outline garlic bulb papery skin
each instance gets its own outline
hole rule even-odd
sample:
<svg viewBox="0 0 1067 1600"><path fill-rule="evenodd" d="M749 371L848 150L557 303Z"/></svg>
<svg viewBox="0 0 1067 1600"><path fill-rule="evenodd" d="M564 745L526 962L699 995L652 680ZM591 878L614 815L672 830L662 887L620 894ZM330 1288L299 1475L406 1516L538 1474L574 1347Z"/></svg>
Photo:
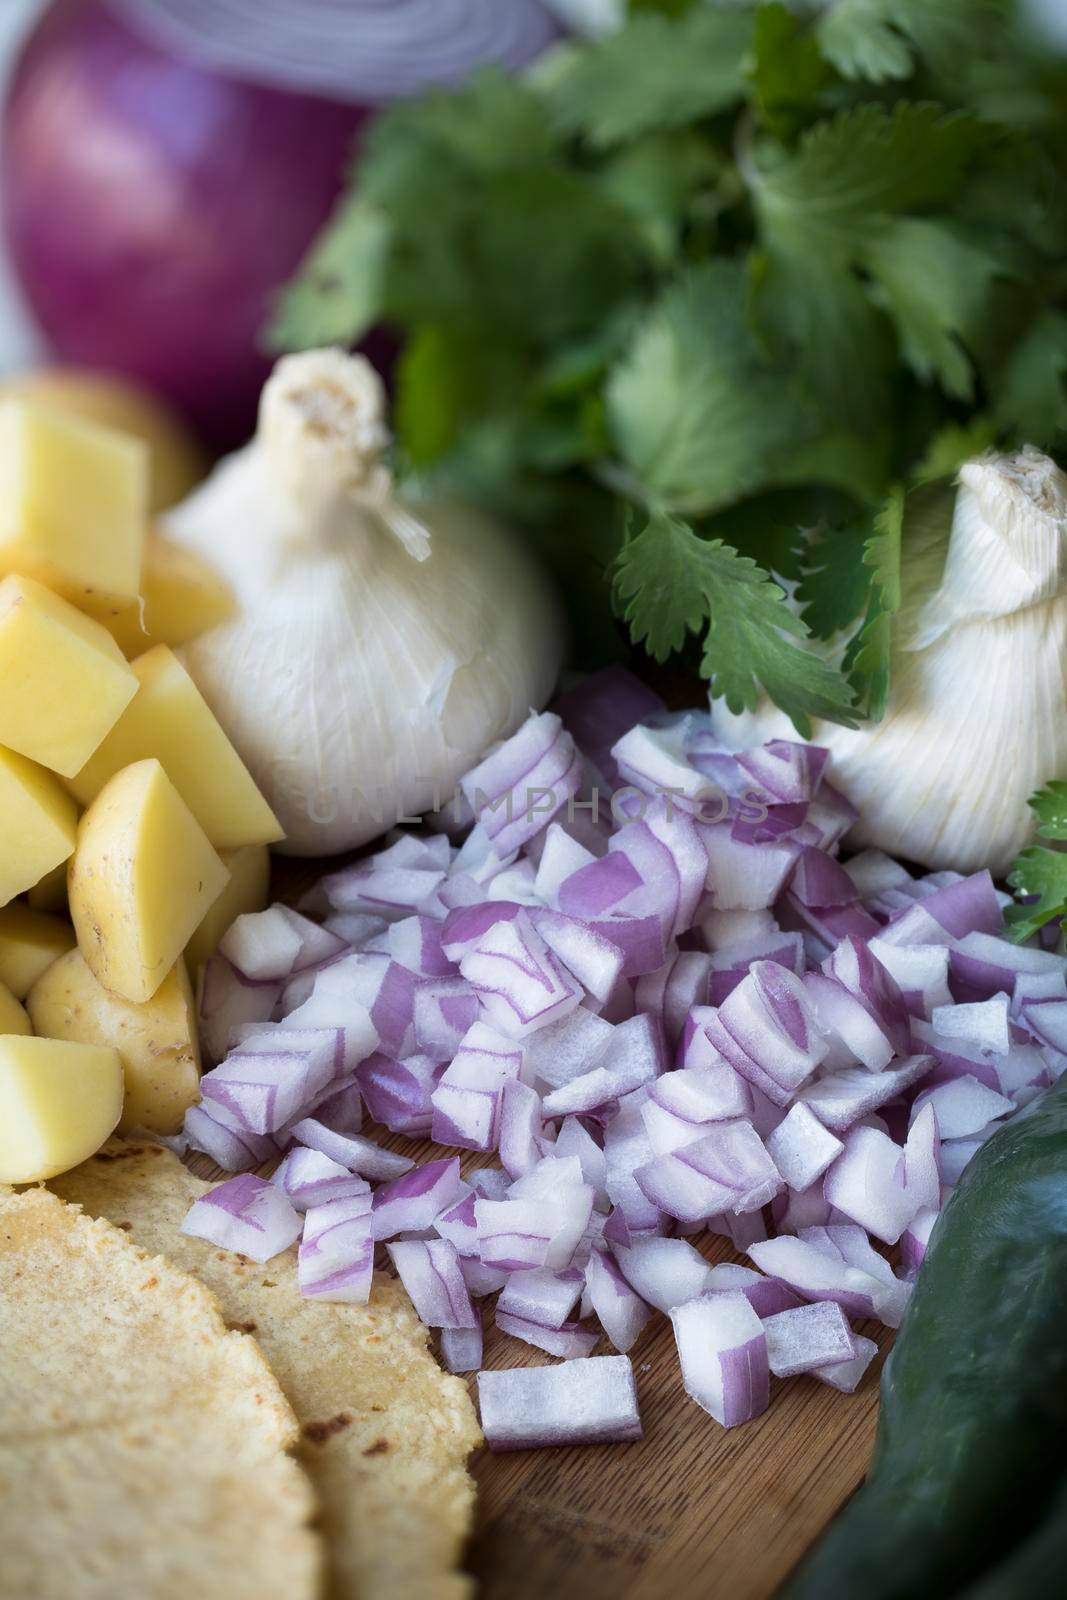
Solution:
<svg viewBox="0 0 1067 1600"><path fill-rule="evenodd" d="M935 523L909 531L903 570L904 599L895 624L890 702L883 722L851 731L827 722L816 724L812 739L832 752L833 779L859 809L861 818L849 836L849 847L875 846L933 869L1005 871L1035 833L1027 799L1046 781L1067 775L1067 477L1050 458L1029 446L1017 455L991 455L970 461L961 469L950 534ZM716 704L712 725L730 747L796 735L788 718L769 705L736 717Z"/></svg>
<svg viewBox="0 0 1067 1600"><path fill-rule="evenodd" d="M405 502L395 495L383 452L388 443L383 385L368 361L334 349L283 357L263 390L256 436L164 519L166 533L208 557L231 583L239 603L236 617L185 646L181 658L275 809L286 831L283 854L325 856L362 845L396 823L448 802L459 777L552 695L563 654L563 626L557 600L539 569L504 532L459 504Z"/></svg>

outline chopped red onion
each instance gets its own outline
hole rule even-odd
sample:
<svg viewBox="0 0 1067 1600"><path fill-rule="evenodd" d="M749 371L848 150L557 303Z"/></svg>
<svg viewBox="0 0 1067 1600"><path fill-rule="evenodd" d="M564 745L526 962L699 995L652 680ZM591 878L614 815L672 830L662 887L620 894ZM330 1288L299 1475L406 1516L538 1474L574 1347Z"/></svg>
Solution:
<svg viewBox="0 0 1067 1600"><path fill-rule="evenodd" d="M354 1176L345 1167L318 1150L299 1146L291 1150L273 1175L272 1182L282 1190L295 1208L301 1212L334 1199L345 1199L370 1192L368 1183L361 1177Z"/></svg>
<svg viewBox="0 0 1067 1600"><path fill-rule="evenodd" d="M806 1190L822 1176L843 1149L843 1143L831 1133L806 1104L798 1101L766 1139L767 1152L788 1188L800 1191Z"/></svg>
<svg viewBox="0 0 1067 1600"><path fill-rule="evenodd" d="M797 859L798 848L792 843L750 844L736 839L729 822L709 826L698 826L708 859L707 888L711 908L718 910L757 910L771 907L782 891Z"/></svg>
<svg viewBox="0 0 1067 1600"><path fill-rule="evenodd" d="M211 1061L218 1061L225 1057L233 1031L244 1024L268 1022L281 993L281 984L274 982L258 982L242 977L223 956L216 954L205 963L201 979L199 1011L200 1035L205 1054Z"/></svg>
<svg viewBox="0 0 1067 1600"><path fill-rule="evenodd" d="M520 1040L578 1008L582 994L577 984L566 975L525 912L521 910L511 921L495 923L459 961L461 973L479 994L489 1018L509 1036Z"/></svg>
<svg viewBox="0 0 1067 1600"><path fill-rule="evenodd" d="M579 1322L568 1322L558 1329L546 1328L537 1323L500 1310L498 1303L495 1320L500 1331L553 1355L569 1360L588 1357L597 1344L599 1335L596 1331L586 1328Z"/></svg>
<svg viewBox="0 0 1067 1600"><path fill-rule="evenodd" d="M459 1266L459 1258L453 1244L439 1238L426 1241L397 1241L388 1245L388 1253L419 1317L427 1326L454 1329L474 1329L481 1325Z"/></svg>
<svg viewBox="0 0 1067 1600"><path fill-rule="evenodd" d="M931 1073L936 1064L933 1056L913 1056L882 1073L871 1073L860 1067L847 1068L818 1079L802 1088L797 1095L797 1102L811 1110L826 1127L836 1134L844 1133L862 1118L886 1104Z"/></svg>
<svg viewBox="0 0 1067 1600"><path fill-rule="evenodd" d="M422 1055L414 1055L401 1062L380 1053L375 1053L361 1064L358 1074L360 1089L370 1115L391 1131L415 1136L430 1133L433 1113L432 1095L445 1066Z"/></svg>
<svg viewBox="0 0 1067 1600"><path fill-rule="evenodd" d="M477 1377L482 1430L490 1449L497 1451L563 1445L637 1441L643 1437L631 1362L625 1355L579 1358L558 1366L480 1372Z"/></svg>
<svg viewBox="0 0 1067 1600"><path fill-rule="evenodd" d="M384 1150L372 1140L357 1134L337 1133L316 1118L306 1118L294 1124L290 1130L291 1136L313 1151L319 1152L348 1171L359 1175L361 1179L383 1181L397 1178L410 1171L414 1164L410 1158L398 1153Z"/></svg>
<svg viewBox="0 0 1067 1600"><path fill-rule="evenodd" d="M857 1060L873 1074L886 1069L892 1061L896 1052L887 1032L858 999L836 979L819 972L807 973L803 981L808 998L814 1009L818 1027L828 1047L824 1065L830 1069L846 1067Z"/></svg>
<svg viewBox="0 0 1067 1600"><path fill-rule="evenodd" d="M451 1207L461 1195L462 1183L458 1157L432 1162L416 1168L384 1185L375 1192L372 1231L375 1240L380 1241L394 1238L399 1234L431 1227L437 1216Z"/></svg>
<svg viewBox="0 0 1067 1600"><path fill-rule="evenodd" d="M827 1054L827 1043L817 1031L815 1016L800 979L775 962L756 961L747 976L725 1000L707 1029L711 1042L739 1072L778 1105L786 1105L793 1092L802 1085Z"/></svg>
<svg viewBox="0 0 1067 1600"><path fill-rule="evenodd" d="M635 1178L647 1198L661 1210L683 1222L697 1222L725 1209L740 1212L756 1210L770 1200L783 1186L781 1177L751 1124L743 1119L731 1123L713 1124L703 1136L671 1154L660 1155L636 1171Z"/></svg>
<svg viewBox="0 0 1067 1600"><path fill-rule="evenodd" d="M540 1269L513 1272L498 1302L498 1310L540 1325L548 1329L561 1329L579 1300L583 1282L577 1273L563 1274Z"/></svg>
<svg viewBox="0 0 1067 1600"><path fill-rule="evenodd" d="M866 1337L852 1334L853 1354L849 1359L813 1369L811 1375L842 1393L851 1394L857 1389L871 1362L878 1353L878 1345Z"/></svg>
<svg viewBox="0 0 1067 1600"><path fill-rule="evenodd" d="M193 1106L186 1112L183 1128L184 1135L191 1149L205 1153L224 1170L230 1172L243 1172L274 1158L278 1155L278 1145L270 1138L242 1131L238 1132L215 1121L208 1106Z"/></svg>
<svg viewBox="0 0 1067 1600"><path fill-rule="evenodd" d="M936 944L892 945L875 938L868 942L868 948L896 983L908 1012L914 1017L928 1019L937 1006L951 1003L952 998L948 985L950 952L948 946Z"/></svg>
<svg viewBox="0 0 1067 1600"><path fill-rule="evenodd" d="M213 1117L238 1131L263 1135L279 1131L324 1089L338 1070L336 1035L328 1030L288 1029L281 1028L249 1038L201 1080L201 1097L211 1105Z"/></svg>
<svg viewBox="0 0 1067 1600"><path fill-rule="evenodd" d="M939 1136L945 1140L973 1137L992 1120L1011 1114L1015 1108L1011 1100L980 1082L974 1076L966 1075L939 1084L920 1093L915 1102L913 1116L917 1116L924 1107L932 1107L936 1115Z"/></svg>
<svg viewBox="0 0 1067 1600"><path fill-rule="evenodd" d="M802 1303L798 1296L783 1284L743 1266L722 1262L709 1270L706 1293L742 1293L761 1319L795 1307Z"/></svg>
<svg viewBox="0 0 1067 1600"><path fill-rule="evenodd" d="M891 1327L898 1327L902 1314L902 1292L906 1295L907 1286L898 1284L895 1290L882 1279L846 1262L838 1250L828 1254L807 1238L780 1237L752 1244L748 1253L760 1270L779 1280L808 1301L832 1300L848 1314L862 1318L877 1317Z"/></svg>
<svg viewBox="0 0 1067 1600"><path fill-rule="evenodd" d="M912 1278L916 1276L925 1256L934 1227L940 1213L938 1209L930 1208L919 1212L912 1220L901 1239L901 1257L906 1276Z"/></svg>
<svg viewBox="0 0 1067 1600"><path fill-rule="evenodd" d="M543 1151L543 1109L541 1100L531 1087L518 1079L508 1079L501 1089L498 1142L501 1163L510 1177L515 1180L530 1171L540 1159Z"/></svg>
<svg viewBox="0 0 1067 1600"><path fill-rule="evenodd" d="M1009 995L1001 991L988 1000L956 1005L944 1005L935 1009L931 1018L932 1025L944 1039L963 1039L977 1048L999 1055L1006 1054L1010 1046L1009 1021Z"/></svg>
<svg viewBox="0 0 1067 1600"><path fill-rule="evenodd" d="M304 1220L304 1229L298 1257L298 1281L302 1296L330 1302L367 1303L372 1288L374 1247L371 1231L371 1213L365 1197L355 1196L346 1200L337 1200L309 1209Z"/></svg>
<svg viewBox="0 0 1067 1600"><path fill-rule="evenodd" d="M576 1117L567 1117L561 1125L553 1151L560 1156L576 1156L580 1163L583 1180L595 1190L598 1200L602 1197L606 1200L606 1185L607 1165L604 1151L581 1122Z"/></svg>
<svg viewBox="0 0 1067 1600"><path fill-rule="evenodd" d="M860 1125L852 1128L845 1137L845 1147L824 1178L824 1193L829 1203L887 1244L895 1244L920 1207L908 1193L903 1183L903 1153L900 1147L876 1128Z"/></svg>
<svg viewBox="0 0 1067 1600"><path fill-rule="evenodd" d="M474 1328L442 1328L440 1336L440 1351L442 1364L448 1373L461 1374L476 1372L481 1368L483 1358L483 1330L479 1320Z"/></svg>
<svg viewBox="0 0 1067 1600"><path fill-rule="evenodd" d="M617 1350L625 1354L631 1349L652 1315L651 1309L631 1286L610 1254L605 1251L593 1250L585 1267L585 1282L590 1312L596 1316L608 1337Z"/></svg>
<svg viewBox="0 0 1067 1600"><path fill-rule="evenodd" d="M743 1294L711 1294L674 1308L671 1313L685 1390L699 1405L725 1427L733 1427L765 1411L769 1400L769 1373L767 1343L761 1322Z"/></svg>
<svg viewBox="0 0 1067 1600"><path fill-rule="evenodd" d="M705 1295L712 1287L712 1269L696 1249L684 1240L651 1237L637 1240L627 1247L616 1246L615 1255L621 1272L626 1281L643 1301L668 1314L677 1306Z"/></svg>
<svg viewBox="0 0 1067 1600"><path fill-rule="evenodd" d="M763 1319L762 1326L766 1338L768 1362L772 1374L784 1378L849 1361L855 1356L852 1333L840 1307L833 1301L820 1301L781 1311Z"/></svg>
<svg viewBox="0 0 1067 1600"><path fill-rule="evenodd" d="M279 1188L250 1173L245 1173L221 1183L194 1203L182 1223L182 1233L205 1239L221 1248L241 1254L257 1262L265 1262L290 1247L301 1234L302 1219Z"/></svg>

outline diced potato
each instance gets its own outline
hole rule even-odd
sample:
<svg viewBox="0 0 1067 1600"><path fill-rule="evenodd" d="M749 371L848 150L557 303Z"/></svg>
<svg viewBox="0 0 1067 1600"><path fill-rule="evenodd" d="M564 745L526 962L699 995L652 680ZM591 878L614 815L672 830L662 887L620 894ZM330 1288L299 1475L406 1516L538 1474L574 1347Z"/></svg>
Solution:
<svg viewBox="0 0 1067 1600"><path fill-rule="evenodd" d="M101 424L145 441L149 451L151 509L161 509L179 502L207 472L206 455L180 418L149 390L126 379L79 368L48 366L10 374L0 386L0 398L18 396L33 399L55 410Z"/></svg>
<svg viewBox="0 0 1067 1600"><path fill-rule="evenodd" d="M30 1035L33 1031L29 1015L25 1009L6 986L0 983L0 1035Z"/></svg>
<svg viewBox="0 0 1067 1600"><path fill-rule="evenodd" d="M0 743L68 778L80 771L137 692L139 683L111 635L99 624L35 580L12 574L0 581Z"/></svg>
<svg viewBox="0 0 1067 1600"><path fill-rule="evenodd" d="M76 838L78 808L54 775L16 752L0 747L0 906L4 906L16 896L34 885L72 854Z"/></svg>
<svg viewBox="0 0 1067 1600"><path fill-rule="evenodd" d="M67 870L66 863L61 863L28 890L26 898L30 906L37 911L67 913Z"/></svg>
<svg viewBox="0 0 1067 1600"><path fill-rule="evenodd" d="M270 856L266 846L255 845L221 856L230 873L229 883L209 910L186 948L185 959L192 974L213 955L226 932L239 915L265 910L269 900Z"/></svg>
<svg viewBox="0 0 1067 1600"><path fill-rule="evenodd" d="M0 1182L19 1184L46 1180L77 1165L95 1153L113 1131L122 1115L124 1085L121 1061L114 1048L10 1035L0 1037Z"/></svg>
<svg viewBox="0 0 1067 1600"><path fill-rule="evenodd" d="M207 911L227 885L228 872L190 810L158 761L149 759L128 766L106 784L81 820L68 883L70 909L80 949L96 979L106 988L134 1003L146 1002L157 992Z"/></svg>
<svg viewBox="0 0 1067 1600"><path fill-rule="evenodd" d="M142 1004L129 1003L101 987L78 950L69 951L39 978L28 995L27 1006L38 1036L114 1047L121 1058L125 1082L125 1098L119 1133L139 1129L171 1135L181 1128L185 1111L199 1100L200 1065L195 1002L184 963L180 958L152 999Z"/></svg>
<svg viewBox="0 0 1067 1600"><path fill-rule="evenodd" d="M229 618L234 612L234 595L222 576L198 554L150 530L146 538L140 600L126 606L86 603L84 608L108 630L128 658L141 655L154 645L163 644L176 648Z"/></svg>
<svg viewBox="0 0 1067 1600"><path fill-rule="evenodd" d="M75 945L75 935L70 923L15 902L0 910L0 981L20 1000L24 999L37 978L60 957Z"/></svg>
<svg viewBox="0 0 1067 1600"><path fill-rule="evenodd" d="M131 664L142 686L99 749L68 786L80 803L88 805L115 773L135 762L150 758L157 759L217 850L233 851L249 844L268 844L284 836L276 818L191 677L169 648L160 645Z"/></svg>
<svg viewBox="0 0 1067 1600"><path fill-rule="evenodd" d="M36 578L78 604L91 595L132 602L139 594L148 494L148 453L143 441L20 398L0 402L0 568Z"/></svg>

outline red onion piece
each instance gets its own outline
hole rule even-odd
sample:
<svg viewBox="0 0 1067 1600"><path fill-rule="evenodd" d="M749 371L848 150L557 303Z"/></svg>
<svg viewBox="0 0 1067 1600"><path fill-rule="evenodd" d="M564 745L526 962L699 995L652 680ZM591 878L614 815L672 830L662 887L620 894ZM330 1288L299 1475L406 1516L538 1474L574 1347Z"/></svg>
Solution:
<svg viewBox="0 0 1067 1600"><path fill-rule="evenodd" d="M767 1151L788 1187L795 1190L806 1190L819 1179L841 1152L844 1145L819 1120L805 1103L797 1102L786 1116L768 1136L766 1142Z"/></svg>
<svg viewBox="0 0 1067 1600"><path fill-rule="evenodd" d="M852 1334L853 1355L847 1360L812 1369L812 1376L843 1393L851 1394L857 1389L867 1369L878 1352L878 1346L871 1340L860 1335Z"/></svg>
<svg viewBox="0 0 1067 1600"><path fill-rule="evenodd" d="M264 1179L247 1173L223 1182L195 1202L182 1223L182 1233L208 1240L221 1248L244 1255L257 1262L265 1262L288 1248L301 1235L302 1219L282 1192Z"/></svg>
<svg viewBox="0 0 1067 1600"><path fill-rule="evenodd" d="M624 1279L641 1299L667 1315L677 1306L700 1297L711 1289L713 1270L698 1251L685 1240L651 1237L636 1240L628 1247L615 1246L615 1256Z"/></svg>
<svg viewBox="0 0 1067 1600"><path fill-rule="evenodd" d="M593 1250L585 1268L585 1285L591 1313L596 1316L614 1347L624 1355L632 1348L652 1315L651 1309L631 1286L610 1254L601 1250Z"/></svg>
<svg viewBox="0 0 1067 1600"><path fill-rule="evenodd" d="M309 1209L304 1222L304 1232L298 1256L298 1280L302 1296L330 1302L366 1304L372 1290L374 1247L371 1231L371 1212L363 1197L356 1196L346 1200L337 1200Z"/></svg>
<svg viewBox="0 0 1067 1600"><path fill-rule="evenodd" d="M599 1336L597 1332L586 1328L579 1322L567 1322L559 1329L546 1328L537 1323L499 1310L499 1301L495 1319L500 1331L553 1355L568 1360L588 1357L597 1344Z"/></svg>
<svg viewBox="0 0 1067 1600"><path fill-rule="evenodd" d="M448 1373L463 1374L479 1371L483 1360L483 1334L480 1320L474 1328L455 1329L442 1328L440 1338L440 1351L442 1364Z"/></svg>
<svg viewBox="0 0 1067 1600"><path fill-rule="evenodd" d="M783 1284L743 1266L723 1262L711 1268L708 1275L706 1292L743 1294L759 1317L763 1319L802 1304L799 1297Z"/></svg>
<svg viewBox="0 0 1067 1600"><path fill-rule="evenodd" d="M316 1118L305 1118L294 1124L290 1130L292 1137L311 1150L320 1153L349 1172L377 1182L399 1178L411 1170L414 1164L410 1157L383 1149L372 1140L357 1134L342 1134L326 1126Z"/></svg>
<svg viewBox="0 0 1067 1600"><path fill-rule="evenodd" d="M785 1310L763 1319L770 1371L777 1377L783 1378L850 1361L854 1355L852 1333L840 1307L835 1302L823 1301Z"/></svg>
<svg viewBox="0 0 1067 1600"><path fill-rule="evenodd" d="M1015 1105L1005 1096L981 1083L973 1076L965 1075L937 1085L922 1092L915 1101L914 1115L918 1115L924 1107L932 1107L937 1119L937 1128L941 1139L969 1138L977 1134L991 1121L1012 1114Z"/></svg>
<svg viewBox="0 0 1067 1600"><path fill-rule="evenodd" d="M769 1373L767 1343L761 1323L744 1295L728 1293L708 1295L675 1308L671 1313L684 1385L691 1398L726 1428L735 1426L765 1411L769 1400Z"/></svg>
<svg viewBox="0 0 1067 1600"><path fill-rule="evenodd" d="M627 1356L579 1358L557 1366L479 1372L478 1387L482 1429L490 1449L498 1451L553 1445L630 1442L643 1438L632 1366Z"/></svg>
<svg viewBox="0 0 1067 1600"><path fill-rule="evenodd" d="M398 1234L431 1227L436 1217L451 1206L460 1196L462 1185L458 1158L450 1158L423 1165L385 1184L375 1192L372 1231L375 1241L392 1239Z"/></svg>
<svg viewBox="0 0 1067 1600"><path fill-rule="evenodd" d="M454 1329L473 1329L481 1326L459 1267L459 1258L454 1246L444 1239L425 1241L397 1241L388 1246L389 1255L419 1317L427 1326Z"/></svg>
<svg viewBox="0 0 1067 1600"><path fill-rule="evenodd" d="M498 1310L540 1325L548 1329L560 1329L569 1318L581 1295L582 1281L578 1274L560 1274L541 1269L513 1272L498 1301Z"/></svg>
<svg viewBox="0 0 1067 1600"><path fill-rule="evenodd" d="M343 1166L320 1151L296 1146L285 1158L272 1177L272 1182L281 1189L295 1209L302 1211L335 1199L346 1199L371 1192L364 1178L354 1176Z"/></svg>

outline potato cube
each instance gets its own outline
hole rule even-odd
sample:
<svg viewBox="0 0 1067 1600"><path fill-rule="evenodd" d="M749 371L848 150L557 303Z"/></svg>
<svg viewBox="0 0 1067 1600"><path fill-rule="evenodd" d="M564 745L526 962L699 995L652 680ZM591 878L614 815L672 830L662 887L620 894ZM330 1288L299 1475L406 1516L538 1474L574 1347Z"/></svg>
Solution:
<svg viewBox="0 0 1067 1600"><path fill-rule="evenodd" d="M135 1005L101 987L79 951L71 950L38 979L28 997L27 1006L38 1036L114 1047L120 1055L125 1079L125 1099L119 1133L140 1129L170 1135L180 1130L186 1110L199 1100L200 1065L195 1001L184 963L180 958L151 1000Z"/></svg>
<svg viewBox="0 0 1067 1600"><path fill-rule="evenodd" d="M0 746L0 906L6 905L17 895L35 884L72 854L76 838L78 809L55 775L17 753Z"/></svg>
<svg viewBox="0 0 1067 1600"><path fill-rule="evenodd" d="M268 905L270 878L270 856L266 846L255 845L221 856L230 873L229 883L209 910L186 948L185 958L192 974L214 954L223 937L238 916L263 910Z"/></svg>
<svg viewBox="0 0 1067 1600"><path fill-rule="evenodd" d="M104 786L80 822L68 883L71 913L81 952L94 975L105 988L134 1003L146 1002L157 992L210 907L227 885L228 873L193 814L157 760L143 760L123 769Z"/></svg>
<svg viewBox="0 0 1067 1600"><path fill-rule="evenodd" d="M32 909L20 903L14 903L0 909L0 981L20 1000L24 999L39 976L75 944L74 930L68 922Z"/></svg>
<svg viewBox="0 0 1067 1600"><path fill-rule="evenodd" d="M9 1035L0 1037L0 1182L19 1184L46 1180L79 1164L97 1151L118 1124L123 1104L123 1074L118 1052L106 1047Z"/></svg>
<svg viewBox="0 0 1067 1600"><path fill-rule="evenodd" d="M33 579L11 575L0 581L0 743L69 778L80 771L139 689L138 681L111 635L102 626Z"/></svg>
<svg viewBox="0 0 1067 1600"><path fill-rule="evenodd" d="M83 608L107 629L127 657L137 657L156 644L165 644L175 648L231 617L234 609L233 592L219 573L198 554L150 530L146 538L140 600L126 605L86 602Z"/></svg>
<svg viewBox="0 0 1067 1600"><path fill-rule="evenodd" d="M148 494L148 451L142 441L24 399L9 399L0 403L0 524L0 570L35 577L77 604L90 595L132 602L139 594Z"/></svg>
<svg viewBox="0 0 1067 1600"><path fill-rule="evenodd" d="M271 843L283 837L279 824L230 741L184 667L168 647L159 645L131 664L141 687L113 729L68 787L82 805L88 805L114 774L130 764L149 758L157 759L217 850L234 851L246 845Z"/></svg>
<svg viewBox="0 0 1067 1600"><path fill-rule="evenodd" d="M0 983L0 1035L30 1035L33 1031L29 1015L25 1009L6 986Z"/></svg>

